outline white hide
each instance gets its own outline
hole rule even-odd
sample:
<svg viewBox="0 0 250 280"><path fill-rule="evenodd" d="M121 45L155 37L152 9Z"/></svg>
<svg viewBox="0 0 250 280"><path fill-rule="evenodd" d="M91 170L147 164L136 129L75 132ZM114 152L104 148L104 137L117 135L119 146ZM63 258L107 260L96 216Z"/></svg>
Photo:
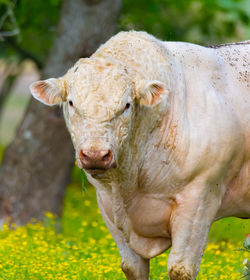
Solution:
<svg viewBox="0 0 250 280"><path fill-rule="evenodd" d="M119 249L122 261L122 267L127 279L147 280L149 271L149 259L160 254L172 246L168 262L170 280L188 280L195 279L206 243L210 226L214 220L227 216L250 217L250 59L250 43L246 42L211 48L181 42L163 42L143 32L121 32L104 44L89 58L79 60L60 80L64 84L66 95L64 105L65 120L75 147L78 166L82 167L79 156L80 150L112 150L116 166L99 175L86 170L88 179L96 187L99 206L103 217ZM35 94L37 89L34 85L30 90Z"/></svg>

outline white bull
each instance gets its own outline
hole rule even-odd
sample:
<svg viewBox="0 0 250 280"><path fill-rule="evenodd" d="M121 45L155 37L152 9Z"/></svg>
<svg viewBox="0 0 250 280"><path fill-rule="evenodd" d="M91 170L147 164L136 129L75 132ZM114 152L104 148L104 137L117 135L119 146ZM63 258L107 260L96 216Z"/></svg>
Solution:
<svg viewBox="0 0 250 280"><path fill-rule="evenodd" d="M149 276L149 260L165 251L172 246L168 262L168 271L171 280L188 280L195 279L198 272L200 261L206 245L209 229L213 221L227 216L250 217L250 41L209 48L187 43L173 42L163 42L143 32L121 32L104 44L89 58L81 59L62 77L33 83L30 88L34 97L48 105L63 103L64 115L76 152L78 166L85 169L88 179L95 187L97 191L98 202L103 218L117 245L121 256L121 266L128 280L146 280Z"/></svg>

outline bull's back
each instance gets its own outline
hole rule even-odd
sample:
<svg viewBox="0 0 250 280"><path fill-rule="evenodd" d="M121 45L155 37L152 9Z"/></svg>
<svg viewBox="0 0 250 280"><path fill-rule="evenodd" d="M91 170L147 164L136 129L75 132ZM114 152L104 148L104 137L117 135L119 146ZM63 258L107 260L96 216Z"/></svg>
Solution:
<svg viewBox="0 0 250 280"><path fill-rule="evenodd" d="M190 96L186 99L195 100L199 94L200 89L208 88L212 86L231 108L231 110L235 115L244 133L246 141L246 153L250 156L250 41L209 47L204 47L193 44L178 42L164 42L165 47L168 48L181 64L183 69L186 81L186 85L187 94Z"/></svg>
<svg viewBox="0 0 250 280"><path fill-rule="evenodd" d="M240 122L245 135L246 141L246 148L249 159L250 157L250 41L240 42L241 43L228 44L215 47L215 51L218 55L223 60L224 64L227 81L229 92L225 91L225 98L231 103L234 110L237 114L238 118Z"/></svg>
<svg viewBox="0 0 250 280"><path fill-rule="evenodd" d="M213 47L218 56L224 61L225 69L228 73L228 78L240 92L238 92L239 95L244 96L245 101L250 102L250 41L246 41L244 42L221 45Z"/></svg>

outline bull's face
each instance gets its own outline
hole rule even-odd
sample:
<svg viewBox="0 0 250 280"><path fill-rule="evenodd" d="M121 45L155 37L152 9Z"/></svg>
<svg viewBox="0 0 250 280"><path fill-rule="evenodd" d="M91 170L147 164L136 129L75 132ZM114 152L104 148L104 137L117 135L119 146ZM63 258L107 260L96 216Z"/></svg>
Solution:
<svg viewBox="0 0 250 280"><path fill-rule="evenodd" d="M160 102L167 92L163 83L155 81L136 80L134 74L128 70L122 65L101 60L82 59L63 77L56 79L50 79L33 83L30 88L32 93L35 98L48 105L52 105L63 103L63 109L66 122L69 131L75 148L77 164L81 168L92 174L98 174L103 173L107 170L119 166L121 147L127 142L130 137L133 126L136 116L136 111L140 109L140 105L152 106Z"/></svg>

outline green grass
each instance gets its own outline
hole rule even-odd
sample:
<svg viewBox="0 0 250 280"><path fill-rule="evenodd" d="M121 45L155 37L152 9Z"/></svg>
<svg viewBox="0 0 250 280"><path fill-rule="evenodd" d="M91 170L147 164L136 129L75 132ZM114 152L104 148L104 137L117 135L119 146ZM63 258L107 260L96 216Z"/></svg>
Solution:
<svg viewBox="0 0 250 280"><path fill-rule="evenodd" d="M82 190L79 184L74 183L68 187L65 198L62 220L55 217L48 212L43 223L33 222L25 226L19 227L12 225L15 229L11 231L6 225L0 233L0 279L23 279L27 280L46 279L84 279L88 280L105 279L125 279L119 267L120 260L117 248L102 219L96 203L95 190L88 186L87 192ZM210 242L203 257L198 280L215 279L225 279L229 280L240 279L239 269L243 267L242 263L248 252L234 251L241 246L245 235L250 229L249 221L230 218L214 223L210 236L214 242ZM166 269L168 252L152 260L150 278L151 280L168 279Z"/></svg>

